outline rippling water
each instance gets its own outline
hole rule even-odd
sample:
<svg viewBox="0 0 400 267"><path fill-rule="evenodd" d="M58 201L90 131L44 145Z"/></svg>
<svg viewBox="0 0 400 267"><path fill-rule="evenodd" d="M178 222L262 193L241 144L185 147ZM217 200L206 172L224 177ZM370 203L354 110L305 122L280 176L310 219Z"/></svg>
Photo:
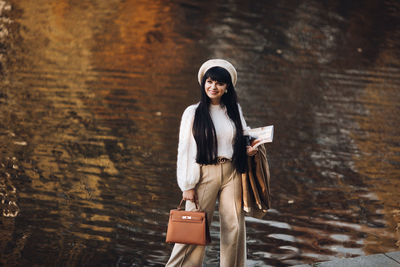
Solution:
<svg viewBox="0 0 400 267"><path fill-rule="evenodd" d="M0 266L159 266L166 262L173 246L164 243L169 210L177 205L180 197L175 178L175 163L179 121L184 108L198 100L197 69L205 59L217 57L227 58L237 66L239 76L237 90L248 124L253 127L275 124L275 142L268 147L272 178L273 208L262 220L247 218L248 264L258 266L286 266L396 250L400 249L400 65L399 2L395 0L354 2L340 1L179 1L110 0L104 1L0 0L0 195L1 199L0 234ZM213 245L207 248L206 264L218 263L218 213L212 226Z"/></svg>

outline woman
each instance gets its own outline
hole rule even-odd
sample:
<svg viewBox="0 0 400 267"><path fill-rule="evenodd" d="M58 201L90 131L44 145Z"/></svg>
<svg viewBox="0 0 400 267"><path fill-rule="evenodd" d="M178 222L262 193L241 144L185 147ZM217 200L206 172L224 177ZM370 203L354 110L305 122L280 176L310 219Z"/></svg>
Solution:
<svg viewBox="0 0 400 267"><path fill-rule="evenodd" d="M199 204L200 209L205 210L210 226L217 198L219 203L220 227L221 232L220 245L220 266L245 266L246 252L244 215L242 208L241 174L246 170L246 147L242 131L248 128L243 117L241 109L237 102L237 96L234 88L237 78L236 70L228 61L220 59L213 59L205 62L200 68L198 75L198 79L201 86L201 99L199 103L188 107L182 115L179 138L177 168L177 178L179 187L183 192L182 196L186 201L186 210L196 210L195 201ZM181 244L175 244L169 260L166 266L201 266L205 250L204 246ZM247 155L253 156L257 151L248 146Z"/></svg>

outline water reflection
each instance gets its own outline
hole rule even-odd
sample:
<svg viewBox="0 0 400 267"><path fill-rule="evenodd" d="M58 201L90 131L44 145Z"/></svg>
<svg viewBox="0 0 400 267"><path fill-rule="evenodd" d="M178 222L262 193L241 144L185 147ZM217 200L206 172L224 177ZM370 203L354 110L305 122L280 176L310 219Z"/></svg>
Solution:
<svg viewBox="0 0 400 267"><path fill-rule="evenodd" d="M1 212L0 265L64 265L95 266L99 264L123 266L159 266L167 260L171 246L164 243L168 211L178 203L180 193L175 183L175 161L179 119L184 108L197 100L196 70L207 57L226 57L239 67L238 94L249 124L254 127L273 123L277 130L275 143L268 148L273 178L273 209L262 219L247 218L249 264L257 265L284 266L394 250L399 248L399 145L399 68L398 64L399 30L394 27L400 5L395 1L366 1L363 6L337 1L326 3L316 1L263 3L251 1L212 2L121 0L103 1L0 1L0 61L1 65L0 112L0 184ZM206 263L218 263L218 221L211 227L214 244L207 249Z"/></svg>

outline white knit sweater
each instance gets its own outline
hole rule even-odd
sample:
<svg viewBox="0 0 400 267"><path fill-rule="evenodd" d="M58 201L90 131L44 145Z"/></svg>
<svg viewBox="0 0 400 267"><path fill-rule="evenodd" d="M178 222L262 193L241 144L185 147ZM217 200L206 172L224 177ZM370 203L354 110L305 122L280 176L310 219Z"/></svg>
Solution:
<svg viewBox="0 0 400 267"><path fill-rule="evenodd" d="M197 103L186 108L182 116L180 127L177 163L177 179L179 187L183 191L193 189L199 181L200 177L200 165L196 162L197 148L196 143L192 131L195 112L198 105ZM218 147L218 156L231 159L233 154L233 142L235 134L235 125L230 119L226 111L226 108L218 105L210 105L210 113L216 132ZM238 105L243 128L246 135L248 128L244 119L240 105Z"/></svg>

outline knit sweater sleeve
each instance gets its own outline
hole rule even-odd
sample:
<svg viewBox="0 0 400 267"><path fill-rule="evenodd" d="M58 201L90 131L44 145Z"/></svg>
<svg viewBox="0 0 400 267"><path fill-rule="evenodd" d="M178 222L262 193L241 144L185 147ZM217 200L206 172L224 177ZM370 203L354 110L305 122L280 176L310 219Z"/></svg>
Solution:
<svg viewBox="0 0 400 267"><path fill-rule="evenodd" d="M247 124L244 118L241 106L238 103L238 106L240 117L242 124L243 131L243 135L249 135L248 130L252 129L247 125Z"/></svg>
<svg viewBox="0 0 400 267"><path fill-rule="evenodd" d="M180 127L179 136L178 150L177 161L177 181L179 186L182 191L188 190L194 188L198 182L200 178L200 165L196 162L196 158L197 150L196 142L192 133L193 124L195 112L197 105L190 105L184 112L182 116Z"/></svg>

